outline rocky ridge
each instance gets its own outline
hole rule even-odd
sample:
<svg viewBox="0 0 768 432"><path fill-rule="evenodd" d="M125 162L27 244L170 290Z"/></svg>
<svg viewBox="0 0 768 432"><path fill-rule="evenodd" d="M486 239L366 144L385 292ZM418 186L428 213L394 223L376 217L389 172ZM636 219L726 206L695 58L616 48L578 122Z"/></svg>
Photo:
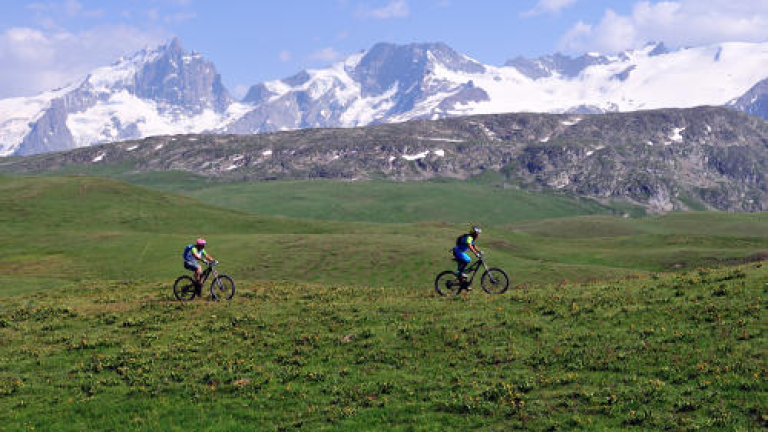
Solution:
<svg viewBox="0 0 768 432"><path fill-rule="evenodd" d="M66 167L67 172L135 172L181 170L231 181L321 178L355 180L384 178L407 181L443 177L466 178L489 171L500 172L504 179L499 185L588 197L605 202L627 201L645 206L652 212L697 209L733 211L768 211L768 122L725 108L702 107L690 109L670 109L596 115L554 114L513 114L472 116L344 129L312 129L254 135L184 135L156 137L30 157L0 160L0 172L54 172Z"/></svg>

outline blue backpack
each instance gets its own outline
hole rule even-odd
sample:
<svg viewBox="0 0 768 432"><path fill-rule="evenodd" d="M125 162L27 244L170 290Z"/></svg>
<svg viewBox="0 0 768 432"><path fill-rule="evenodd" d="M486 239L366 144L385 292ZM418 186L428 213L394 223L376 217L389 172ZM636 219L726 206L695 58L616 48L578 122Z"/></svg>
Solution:
<svg viewBox="0 0 768 432"><path fill-rule="evenodd" d="M183 253L183 257L185 261L187 260L190 255L191 257L191 251L195 246L194 244L190 244L186 246Z"/></svg>

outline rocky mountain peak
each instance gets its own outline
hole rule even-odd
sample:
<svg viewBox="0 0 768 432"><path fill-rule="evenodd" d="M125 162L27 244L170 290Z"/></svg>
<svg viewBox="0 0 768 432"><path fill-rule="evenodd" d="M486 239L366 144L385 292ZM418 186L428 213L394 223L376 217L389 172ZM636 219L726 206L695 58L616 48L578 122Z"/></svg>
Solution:
<svg viewBox="0 0 768 432"><path fill-rule="evenodd" d="M220 121L225 121L230 106L235 102L224 87L215 66L198 53L186 51L177 37L156 48L146 48L111 65L94 70L80 84L50 100L46 106L13 149L14 153L24 155L48 152L112 141L136 138L158 133L200 131L217 127ZM189 120L204 113L208 113L204 122Z"/></svg>
<svg viewBox="0 0 768 432"><path fill-rule="evenodd" d="M183 48L179 39L175 38L167 44L158 49L156 58L142 65L136 74L133 90L135 95L141 98L151 99L167 106L182 107L186 110L195 113L199 113L206 109L212 109L218 112L223 111L232 102L232 98L224 87L214 64L206 60L201 54L193 52L189 53Z"/></svg>
<svg viewBox="0 0 768 432"><path fill-rule="evenodd" d="M481 64L460 54L443 43L417 43L405 45L397 45L389 43L378 43L364 54L355 68L351 75L362 84L362 97L382 94L397 84L401 91L406 91L421 82L425 76L433 72L436 67L444 67L450 70L472 73L481 73L485 71L485 67Z"/></svg>

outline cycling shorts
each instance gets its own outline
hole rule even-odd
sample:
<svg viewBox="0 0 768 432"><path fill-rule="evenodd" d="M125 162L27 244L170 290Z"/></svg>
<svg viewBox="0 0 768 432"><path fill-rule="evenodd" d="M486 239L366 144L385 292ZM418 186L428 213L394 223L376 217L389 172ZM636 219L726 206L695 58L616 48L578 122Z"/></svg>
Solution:
<svg viewBox="0 0 768 432"><path fill-rule="evenodd" d="M454 256L458 262L466 264L468 264L472 261L470 257L467 253L462 251L458 248L454 248L453 251Z"/></svg>
<svg viewBox="0 0 768 432"><path fill-rule="evenodd" d="M196 262L189 262L185 261L184 264L184 268L191 271L196 271L201 269L200 265Z"/></svg>

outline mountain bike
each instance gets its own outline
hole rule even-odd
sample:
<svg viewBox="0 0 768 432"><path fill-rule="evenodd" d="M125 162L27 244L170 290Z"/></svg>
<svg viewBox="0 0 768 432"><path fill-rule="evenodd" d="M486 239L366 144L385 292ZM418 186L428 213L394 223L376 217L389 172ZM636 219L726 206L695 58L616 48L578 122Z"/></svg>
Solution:
<svg viewBox="0 0 768 432"><path fill-rule="evenodd" d="M482 265L484 271L480 279L482 289L489 294L502 294L507 291L509 284L509 280L507 274L502 270L498 268L488 268L485 262L482 254L480 254L477 260L464 270L464 273L468 275L471 273L471 277L462 280L456 272L450 270L441 272L435 279L435 288L437 293L442 296L453 296L457 295L463 290L469 290L473 281Z"/></svg>
<svg viewBox="0 0 768 432"><path fill-rule="evenodd" d="M235 293L235 284L232 278L226 275L218 274L215 268L219 263L217 261L206 263L207 267L201 274L202 283L197 283L194 277L187 275L180 276L176 280L173 288L175 297L180 301L190 301L198 296L202 297L202 286L204 286L209 276L213 274L213 278L210 287L211 300L219 300L223 299L228 300L232 299Z"/></svg>

